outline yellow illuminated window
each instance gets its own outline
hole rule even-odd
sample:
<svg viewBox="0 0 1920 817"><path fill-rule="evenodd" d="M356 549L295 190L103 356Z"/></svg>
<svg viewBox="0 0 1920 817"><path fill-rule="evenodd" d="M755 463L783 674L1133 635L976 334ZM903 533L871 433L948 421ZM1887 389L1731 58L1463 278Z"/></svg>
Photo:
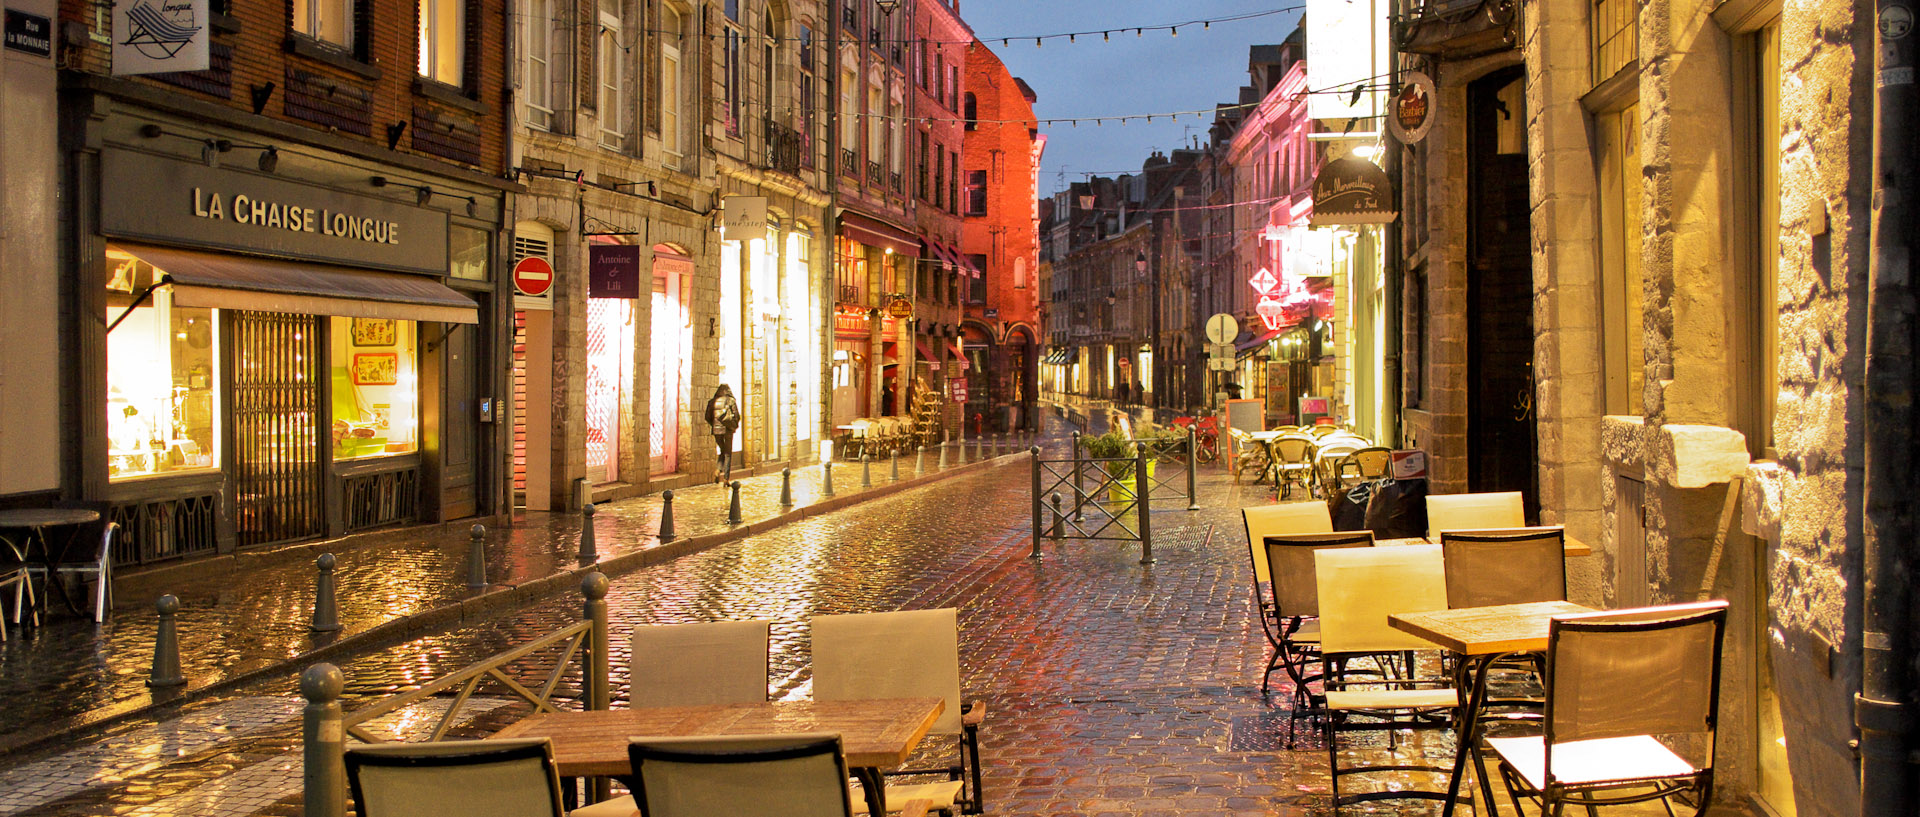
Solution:
<svg viewBox="0 0 1920 817"><path fill-rule="evenodd" d="M109 324L120 321L107 336L107 416L109 479L116 480L170 473L213 470L219 466L218 333L215 310L173 307L170 289L162 286L135 304L159 273L152 267L116 250L109 250L107 264L109 276L106 317Z"/></svg>
<svg viewBox="0 0 1920 817"><path fill-rule="evenodd" d="M331 319L330 366L332 397L331 435L333 458L337 461L415 452L418 444L416 328L412 320L335 317Z"/></svg>

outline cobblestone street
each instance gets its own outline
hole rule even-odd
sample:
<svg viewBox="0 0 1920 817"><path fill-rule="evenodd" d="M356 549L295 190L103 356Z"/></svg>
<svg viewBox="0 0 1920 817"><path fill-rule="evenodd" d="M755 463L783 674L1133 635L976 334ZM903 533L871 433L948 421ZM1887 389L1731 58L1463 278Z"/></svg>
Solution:
<svg viewBox="0 0 1920 817"><path fill-rule="evenodd" d="M1285 751L1286 713L1261 699L1258 683L1267 648L1251 615L1245 547L1236 509L1263 492L1234 486L1220 471L1203 471L1199 512L1173 502L1153 513L1156 563L1142 566L1138 543L1072 540L1046 544L1043 560L1028 559L1029 469L1020 458L614 576L611 595L615 696L624 698L627 676L626 632L645 623L756 617L773 619L773 695L805 696L808 685L806 618L816 614L953 606L960 609L963 689L990 712L982 731L988 813L1028 815L1318 815L1326 813L1325 752L1310 734ZM7 757L0 769L0 815L299 814L299 707L291 675L283 674L156 715L133 717L98 733ZM350 711L371 696L414 685L578 618L579 595L566 590L492 618L334 660L347 674ZM464 734L483 734L525 711L522 705L490 698L464 708ZM285 649L286 635L255 632L228 642L231 652ZM562 532L520 529L512 536L550 536L550 557L562 563L576 545ZM393 569L449 569L429 555L395 553ZM425 716L410 711L388 724L394 735L415 734ZM633 501L601 519L651 525ZM283 600L289 611L303 610L308 590L302 585ZM1389 804L1376 813L1425 814L1430 809ZM128 661L119 676L137 686L141 670ZM374 602L401 606L426 601L401 595ZM57 685L29 694L65 696Z"/></svg>

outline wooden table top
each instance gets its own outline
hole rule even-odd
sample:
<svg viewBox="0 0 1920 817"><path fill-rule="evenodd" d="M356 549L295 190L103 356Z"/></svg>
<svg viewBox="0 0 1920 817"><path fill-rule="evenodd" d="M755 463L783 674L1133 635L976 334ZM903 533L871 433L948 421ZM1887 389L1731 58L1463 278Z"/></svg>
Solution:
<svg viewBox="0 0 1920 817"><path fill-rule="evenodd" d="M627 747L632 736L676 737L821 732L840 733L848 767L880 768L901 765L918 745L944 709L944 700L938 697L841 701L795 701L534 714L498 732L496 738L548 737L552 742L559 775L572 777L620 775L630 773Z"/></svg>
<svg viewBox="0 0 1920 817"><path fill-rule="evenodd" d="M1376 539L1375 546L1411 545L1432 544L1424 537L1411 537L1409 538L1396 538ZM1570 538L1566 538L1563 545L1566 556L1586 556L1592 553L1591 548L1585 544Z"/></svg>
<svg viewBox="0 0 1920 817"><path fill-rule="evenodd" d="M1548 622L1553 615L1594 612L1591 608L1565 601L1549 601L1497 606L1392 614L1388 618L1389 626L1413 634L1461 655L1483 655L1511 652L1542 651L1547 648Z"/></svg>
<svg viewBox="0 0 1920 817"><path fill-rule="evenodd" d="M58 525L78 525L96 521L101 517L98 511L81 508L19 508L21 509L0 510L0 528L37 528Z"/></svg>

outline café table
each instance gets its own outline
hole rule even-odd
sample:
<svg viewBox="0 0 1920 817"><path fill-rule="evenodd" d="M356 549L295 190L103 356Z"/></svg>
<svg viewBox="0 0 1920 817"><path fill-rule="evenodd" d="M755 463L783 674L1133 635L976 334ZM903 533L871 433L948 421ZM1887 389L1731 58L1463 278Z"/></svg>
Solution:
<svg viewBox="0 0 1920 817"><path fill-rule="evenodd" d="M516 722L494 735L499 738L550 738L559 775L566 777L602 777L631 774L627 745L632 737L679 737L828 732L840 734L847 767L861 783L872 815L885 814L882 769L903 764L945 709L945 701L937 697L823 701L804 700L672 707L538 713Z"/></svg>
<svg viewBox="0 0 1920 817"><path fill-rule="evenodd" d="M62 597L69 609L79 612L65 590L54 577L54 553L46 532L48 528L87 524L101 519L98 511L82 508L19 508L0 511L0 538L20 562L38 561L45 569L49 584L60 588ZM18 541L4 532L11 530L23 530L29 532ZM33 545L37 540L40 549L36 560ZM41 607L47 602L43 592Z"/></svg>
<svg viewBox="0 0 1920 817"><path fill-rule="evenodd" d="M1480 713L1485 704L1488 670L1498 659L1517 653L1546 651L1550 618L1557 615L1593 612L1591 608L1561 600L1483 607L1392 614L1387 618L1390 626L1432 642L1462 658L1456 664L1456 688L1469 690L1462 712L1455 762L1442 817L1452 817L1457 806L1461 781L1468 755L1473 755L1485 802L1492 803L1492 787L1480 756L1476 738Z"/></svg>
<svg viewBox="0 0 1920 817"><path fill-rule="evenodd" d="M1406 538L1381 538L1375 540L1375 546L1419 545L1434 544L1425 537L1408 537ZM1591 555L1592 551L1590 547L1585 544L1569 538L1565 540L1563 546L1565 555L1570 557Z"/></svg>

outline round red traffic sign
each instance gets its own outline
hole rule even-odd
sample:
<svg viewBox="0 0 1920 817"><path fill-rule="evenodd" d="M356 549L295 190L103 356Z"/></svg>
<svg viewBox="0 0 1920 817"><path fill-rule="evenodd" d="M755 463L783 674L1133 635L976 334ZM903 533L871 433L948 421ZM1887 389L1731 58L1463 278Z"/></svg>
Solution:
<svg viewBox="0 0 1920 817"><path fill-rule="evenodd" d="M542 296L552 287L554 275L553 268L543 257L530 256L517 261L512 270L512 279L516 289L521 294L531 296Z"/></svg>

